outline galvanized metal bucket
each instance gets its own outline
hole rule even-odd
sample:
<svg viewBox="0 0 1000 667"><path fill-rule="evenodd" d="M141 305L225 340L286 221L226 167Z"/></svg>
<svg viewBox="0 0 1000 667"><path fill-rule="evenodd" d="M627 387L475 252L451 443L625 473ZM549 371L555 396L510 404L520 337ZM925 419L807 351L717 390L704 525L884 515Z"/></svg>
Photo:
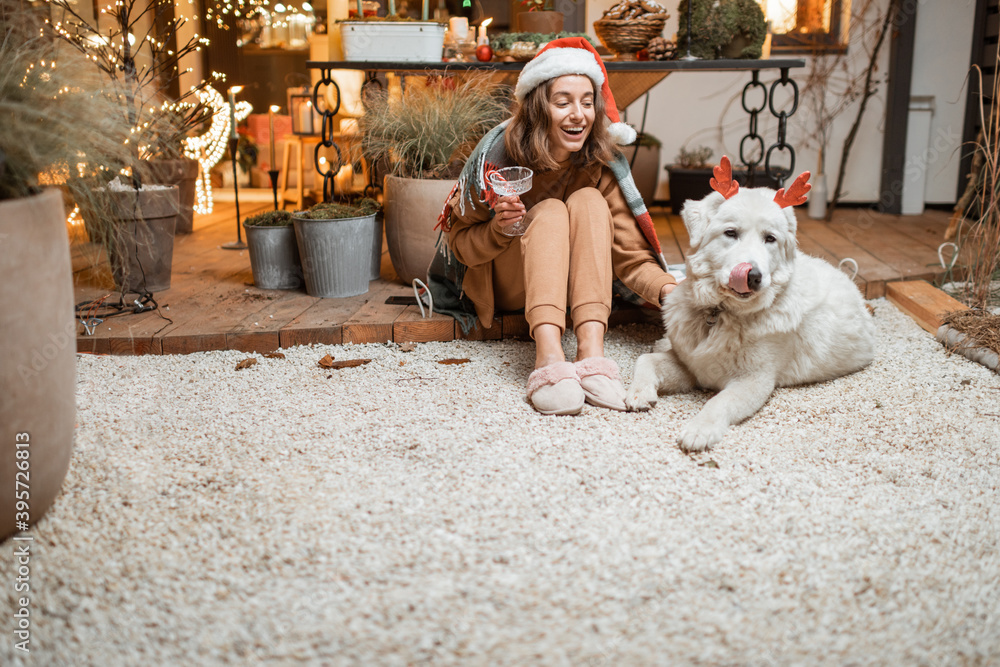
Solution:
<svg viewBox="0 0 1000 667"><path fill-rule="evenodd" d="M293 223L303 270L307 293L312 296L327 298L342 298L367 293L372 276L373 240L376 229L376 213L364 217L314 220L293 215Z"/></svg>
<svg viewBox="0 0 1000 667"><path fill-rule="evenodd" d="M255 286L261 289L295 289L301 285L303 273L294 229L291 225L283 226L254 226L244 223L253 277Z"/></svg>

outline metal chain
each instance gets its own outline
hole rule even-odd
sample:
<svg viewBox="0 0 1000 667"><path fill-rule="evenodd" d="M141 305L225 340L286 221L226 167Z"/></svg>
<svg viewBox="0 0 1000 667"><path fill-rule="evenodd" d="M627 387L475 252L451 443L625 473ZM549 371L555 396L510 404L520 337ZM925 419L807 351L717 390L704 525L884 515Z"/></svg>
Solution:
<svg viewBox="0 0 1000 667"><path fill-rule="evenodd" d="M752 80L743 88L741 103L744 111L750 115L750 122L749 133L743 137L740 143L740 162L748 167L748 187L753 187L755 183L755 170L763 158L765 145L763 139L758 133L758 114L767 107L768 99L768 92L766 86L759 81L759 72L755 70L752 74ZM756 89L760 89L764 95L760 106L756 107L750 106L748 100L749 92ZM756 150L748 155L747 146L747 141L756 142Z"/></svg>
<svg viewBox="0 0 1000 667"><path fill-rule="evenodd" d="M787 120L796 112L799 102L799 90L797 84L788 75L788 68L781 69L781 77L771 84L768 106L771 114L778 119L777 141L768 148L765 158L765 174L783 186L786 179L794 172L796 155L793 147L786 142ZM790 109L778 111L775 106L775 93L779 85L792 87L792 103ZM776 151L786 153L788 157L788 167L782 167L772 164L772 157Z"/></svg>
<svg viewBox="0 0 1000 667"><path fill-rule="evenodd" d="M339 111L341 103L341 93L339 87L332 77L331 70L322 68L320 78L313 90L312 99L313 108L321 113L321 142L317 144L314 153L314 163L317 171L323 178L323 202L332 202L334 195L334 177L344 164L340 147L333 140L333 124L334 118ZM321 152L323 148L333 148L336 153L336 165L331 164L324 172ZM323 86L332 86L336 100L335 106L331 109L326 102L326 96L318 94Z"/></svg>

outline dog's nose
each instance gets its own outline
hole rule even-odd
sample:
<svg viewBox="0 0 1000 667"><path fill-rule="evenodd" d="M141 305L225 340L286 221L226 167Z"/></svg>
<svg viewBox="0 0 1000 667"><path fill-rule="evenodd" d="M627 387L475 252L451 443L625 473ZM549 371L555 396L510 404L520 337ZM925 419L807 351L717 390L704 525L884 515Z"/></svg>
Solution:
<svg viewBox="0 0 1000 667"><path fill-rule="evenodd" d="M747 275L747 281L749 289L756 292L760 287L762 279L762 275L759 269L753 266Z"/></svg>

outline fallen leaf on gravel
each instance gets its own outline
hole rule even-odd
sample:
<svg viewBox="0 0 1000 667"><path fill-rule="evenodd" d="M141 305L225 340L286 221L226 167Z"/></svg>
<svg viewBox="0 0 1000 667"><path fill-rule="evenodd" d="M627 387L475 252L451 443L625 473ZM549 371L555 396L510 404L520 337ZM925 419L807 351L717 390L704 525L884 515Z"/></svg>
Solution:
<svg viewBox="0 0 1000 667"><path fill-rule="evenodd" d="M282 359L286 358L284 354L279 352L271 352L269 353L264 353L262 356L266 358L277 359Z"/></svg>
<svg viewBox="0 0 1000 667"><path fill-rule="evenodd" d="M416 344L413 342L405 342L399 345L402 352L411 352L416 349Z"/></svg>
<svg viewBox="0 0 1000 667"><path fill-rule="evenodd" d="M236 366L236 370L240 370L248 368L255 365L257 362L257 358L248 358L239 362Z"/></svg>
<svg viewBox="0 0 1000 667"><path fill-rule="evenodd" d="M334 361L334 357L328 354L321 358L318 362L319 366L326 368L332 368Z"/></svg>
<svg viewBox="0 0 1000 667"><path fill-rule="evenodd" d="M340 369L360 366L371 362L371 359L350 359L352 360L335 361L331 361L330 365L325 367L332 369Z"/></svg>
<svg viewBox="0 0 1000 667"><path fill-rule="evenodd" d="M439 364L448 365L461 364L468 363L470 360L467 358L463 358L461 359L445 359L437 361Z"/></svg>

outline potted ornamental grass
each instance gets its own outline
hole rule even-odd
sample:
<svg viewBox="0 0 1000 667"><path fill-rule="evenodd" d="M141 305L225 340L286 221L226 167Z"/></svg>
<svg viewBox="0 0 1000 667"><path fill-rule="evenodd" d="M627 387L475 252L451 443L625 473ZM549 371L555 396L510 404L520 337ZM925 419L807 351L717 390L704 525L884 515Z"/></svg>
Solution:
<svg viewBox="0 0 1000 667"><path fill-rule="evenodd" d="M296 212L291 215L307 293L312 296L327 298L339 298L359 295L367 292L370 280L377 276L377 268L373 268L379 261L381 249L381 234L376 233L378 226L377 216L382 205L370 197L344 202L321 202L305 211Z"/></svg>
<svg viewBox="0 0 1000 667"><path fill-rule="evenodd" d="M67 217L75 204L108 214L111 204L107 191L98 187L106 177L99 165L119 163L128 157L125 142L129 128L118 118L116 105L102 95L91 63L43 32L39 11L18 0L0 0L0 272L9 278L0 284L0 439L0 541L41 519L59 492L72 454L75 413L76 316Z"/></svg>
<svg viewBox="0 0 1000 667"><path fill-rule="evenodd" d="M370 164L377 165L386 174L383 185L385 235L392 264L399 278L408 285L414 278L425 279L428 267L434 255L438 234L435 228L443 206L468 157L480 139L490 130L509 116L510 90L505 86L484 87L471 80L460 81L453 78L438 78L421 82L410 80L401 96L381 91L365 97L365 113L359 120L363 153Z"/></svg>

